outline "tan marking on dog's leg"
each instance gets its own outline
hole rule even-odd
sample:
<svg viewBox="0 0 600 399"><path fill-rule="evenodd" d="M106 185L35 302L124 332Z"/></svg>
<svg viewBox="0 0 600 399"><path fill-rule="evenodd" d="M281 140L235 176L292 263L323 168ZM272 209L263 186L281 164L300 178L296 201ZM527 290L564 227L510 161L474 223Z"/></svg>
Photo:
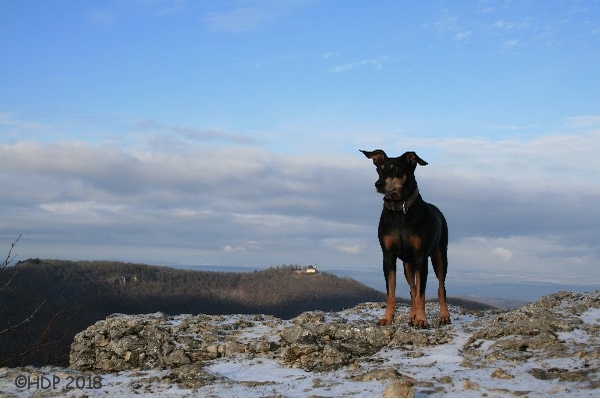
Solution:
<svg viewBox="0 0 600 399"><path fill-rule="evenodd" d="M383 318L379 320L377 324L381 326L384 325L391 325L394 320L396 301L395 295L396 283L396 271L390 270L388 275L387 282L387 299L386 310Z"/></svg>
<svg viewBox="0 0 600 399"><path fill-rule="evenodd" d="M440 281L439 283L438 294L439 304L440 308L439 325L451 324L451 319L447 305L446 300L446 293L444 283Z"/></svg>
<svg viewBox="0 0 600 399"><path fill-rule="evenodd" d="M428 328L429 324L426 318L425 309L425 292L421 288L422 279L425 278L426 280L426 276L421 276L421 273L418 269L415 273L415 277L416 293L414 301L415 303L415 314L413 322L413 326L420 328Z"/></svg>
<svg viewBox="0 0 600 399"><path fill-rule="evenodd" d="M415 301L417 293L415 281L415 277L414 266L413 264L404 262L404 274L406 279L409 286L411 299L411 307L409 315L408 322L411 325L413 325L416 314L416 303Z"/></svg>

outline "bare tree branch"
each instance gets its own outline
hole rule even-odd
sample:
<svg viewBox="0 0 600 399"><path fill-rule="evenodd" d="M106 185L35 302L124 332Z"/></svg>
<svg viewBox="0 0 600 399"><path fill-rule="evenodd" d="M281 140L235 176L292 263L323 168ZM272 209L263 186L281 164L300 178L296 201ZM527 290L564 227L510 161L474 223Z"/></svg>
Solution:
<svg viewBox="0 0 600 399"><path fill-rule="evenodd" d="M36 307L30 316L29 316L23 320L14 325L10 325L4 329L0 331L0 335L6 334L7 333L31 321L36 314L43 306L46 303L47 299L44 299L44 301L38 305Z"/></svg>
<svg viewBox="0 0 600 399"><path fill-rule="evenodd" d="M0 273L4 271L9 264L11 263L14 258L14 255L12 255L12 252L22 235L21 233L13 243L12 243L7 255L5 259L0 266ZM15 277L17 273L17 270L13 270L15 271L7 278L7 280L0 289L0 292L4 291L8 285L12 282Z"/></svg>
<svg viewBox="0 0 600 399"><path fill-rule="evenodd" d="M28 317L17 323L13 325L6 325L0 332L0 336L7 333L31 321L36 314L42 307L46 303L46 299L37 305L33 311ZM19 241L22 236L21 233L13 243L12 241L10 248L6 257L0 265L0 274L3 274L8 266L14 259L13 251L16 245ZM17 274L17 270L13 270L8 276L0 289L0 293L4 292L10 284L14 279Z"/></svg>
<svg viewBox="0 0 600 399"><path fill-rule="evenodd" d="M11 263L14 258L15 257L11 254L14 248L20 239L22 235L21 233L13 243L12 243L5 260L4 260L0 266L0 269L4 269L6 267Z"/></svg>

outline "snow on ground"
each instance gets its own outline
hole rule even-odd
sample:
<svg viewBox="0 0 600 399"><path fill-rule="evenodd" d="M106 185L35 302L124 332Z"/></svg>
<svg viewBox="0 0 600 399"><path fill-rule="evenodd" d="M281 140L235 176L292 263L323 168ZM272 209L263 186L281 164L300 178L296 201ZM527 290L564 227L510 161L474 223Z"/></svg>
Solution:
<svg viewBox="0 0 600 399"><path fill-rule="evenodd" d="M86 396L105 397L304 397L312 396L339 397L381 397L389 379L369 378L369 371L389 369L416 380L415 397L480 397L484 395L494 397L526 396L531 397L599 397L600 390L582 388L577 382L561 382L557 379L538 379L529 372L533 368L577 369L585 366L583 358L560 358L540 361L533 358L520 363L503 360L491 361L483 367L475 368L464 365L463 346L478 327L476 315L453 307L453 324L440 328L451 329L454 336L453 341L442 345L422 347L386 348L347 367L329 372L308 372L301 369L283 367L276 359L264 357L249 357L239 356L219 359L196 366L205 373L200 377L203 381L197 384L181 384L171 376L171 370L131 371L96 376L72 370L53 367L34 368L0 369L0 396L17 397L82 397ZM569 332L561 332L559 338L568 343L598 342L598 337L590 337L590 330L576 329ZM600 308L591 308L579 316L584 323L597 326L600 321ZM265 324L258 324L245 330L241 338L249 340L265 335ZM371 318L376 321L382 310L363 311L360 319ZM349 320L357 317L357 313L340 312L340 316ZM240 315L231 315L224 322L236 323ZM503 379L499 369L514 378ZM492 342L482 342L480 349Z"/></svg>

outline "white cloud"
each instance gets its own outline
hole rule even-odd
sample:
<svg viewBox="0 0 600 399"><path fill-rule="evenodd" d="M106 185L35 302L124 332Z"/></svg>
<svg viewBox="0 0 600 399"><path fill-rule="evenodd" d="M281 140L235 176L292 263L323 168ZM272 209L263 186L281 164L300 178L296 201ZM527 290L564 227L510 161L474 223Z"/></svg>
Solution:
<svg viewBox="0 0 600 399"><path fill-rule="evenodd" d="M367 66L371 66L377 69L382 69L386 63L390 61L390 59L387 55L383 55L372 59L365 59L348 63L334 67L330 71L334 73L338 73L345 72L359 68Z"/></svg>
<svg viewBox="0 0 600 399"><path fill-rule="evenodd" d="M355 255L364 254L366 246L366 244L363 240L348 238L343 239L339 238L330 238L322 240L323 245L333 248L336 250L349 255Z"/></svg>
<svg viewBox="0 0 600 399"><path fill-rule="evenodd" d="M462 31L457 33L454 35L454 39L458 41L461 41L469 39L472 35L472 31L468 30L464 31Z"/></svg>
<svg viewBox="0 0 600 399"><path fill-rule="evenodd" d="M48 212L72 217L83 216L98 212L104 212L117 213L125 209L125 205L113 204L99 204L94 201L85 201L81 202L65 202L43 203L38 206L43 210Z"/></svg>
<svg viewBox="0 0 600 399"><path fill-rule="evenodd" d="M236 247L234 247L230 245L226 245L223 247L223 251L226 252L246 252L246 248L240 246Z"/></svg>
<svg viewBox="0 0 600 399"><path fill-rule="evenodd" d="M569 23L569 18L562 15L558 18L535 4L528 4L521 2L510 4L505 4L501 7L488 7L475 4L465 7L459 7L443 8L436 22L432 25L439 34L457 41L466 41L466 39L477 38L473 43L487 43L487 49L500 49L504 51L509 51L517 48L535 46L543 48L555 45L557 41L557 33L564 30L564 25Z"/></svg>
<svg viewBox="0 0 600 399"><path fill-rule="evenodd" d="M538 127L534 124L521 125L499 124L489 124L491 125L486 125L486 128L497 130L519 131L527 130Z"/></svg>
<svg viewBox="0 0 600 399"><path fill-rule="evenodd" d="M502 19L498 19L500 20L496 20L492 25L492 28L508 30L510 30L514 28L516 24L511 22L508 22Z"/></svg>
<svg viewBox="0 0 600 399"><path fill-rule="evenodd" d="M494 256L498 257L507 262L511 261L514 257L512 251L509 250L505 248L499 247L495 247L497 248L492 249L491 254Z"/></svg>

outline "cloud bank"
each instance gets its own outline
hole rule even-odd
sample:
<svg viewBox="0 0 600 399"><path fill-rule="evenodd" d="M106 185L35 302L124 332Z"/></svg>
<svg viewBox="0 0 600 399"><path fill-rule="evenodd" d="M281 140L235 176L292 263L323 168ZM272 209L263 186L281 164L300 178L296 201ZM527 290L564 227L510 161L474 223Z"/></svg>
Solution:
<svg viewBox="0 0 600 399"><path fill-rule="evenodd" d="M317 263L323 267L380 271L381 256L376 235L382 198L374 191L375 169L361 154L283 154L258 145L240 145L232 133L218 132L231 145L218 148L206 144L205 130L198 131L202 139L183 145L156 145L155 139L132 147L111 143L17 141L0 145L1 219L0 232L5 245L22 232L18 258L49 257L72 259L111 259L166 264L214 264L264 267L286 263ZM441 207L450 225L450 270L501 272L545 281L600 282L598 263L600 243L600 192L596 158L600 145L597 117L578 117L566 122L568 132L530 138L491 139L487 138L406 139L384 143L388 155L399 155L406 150L414 150L430 164L415 171L424 199ZM198 130L181 136L194 139Z"/></svg>

